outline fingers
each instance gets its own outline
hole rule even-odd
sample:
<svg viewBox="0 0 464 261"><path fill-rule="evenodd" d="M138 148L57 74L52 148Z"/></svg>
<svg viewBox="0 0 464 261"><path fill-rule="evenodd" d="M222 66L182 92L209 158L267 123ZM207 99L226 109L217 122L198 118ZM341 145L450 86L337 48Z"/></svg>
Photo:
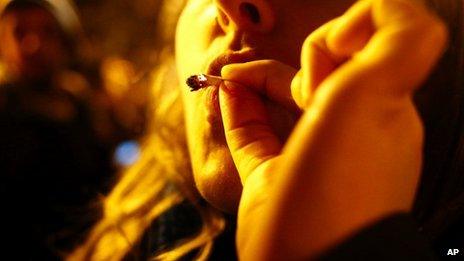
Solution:
<svg viewBox="0 0 464 261"><path fill-rule="evenodd" d="M221 74L226 81L220 90L220 99L221 109L227 142L236 166L237 166L243 185L253 172L265 162L279 154L282 146L277 132L272 127L272 122L269 111L262 98L263 95L294 112L301 112L292 96L290 86L297 69L273 60L260 60L239 64L233 64L223 67Z"/></svg>
<svg viewBox="0 0 464 261"><path fill-rule="evenodd" d="M374 0L372 6L372 11L373 21L376 27L379 28L393 24L399 23L402 24L424 22L428 20L433 23L439 22L435 15L430 12L427 7L420 3L424 1L414 0Z"/></svg>
<svg viewBox="0 0 464 261"><path fill-rule="evenodd" d="M323 80L329 75L342 63L346 60L346 55L340 55L330 50L327 44L327 36L338 23L340 19L335 19L319 28L306 38L302 48L301 59L301 69L294 78L291 85L291 93L297 105L301 108L306 108L311 104L314 92Z"/></svg>
<svg viewBox="0 0 464 261"><path fill-rule="evenodd" d="M357 83L361 85L374 84L382 94L409 95L425 80L432 68L443 52L446 42L447 34L446 29L442 22L416 1L396 0L377 0L372 2L370 14L374 27L376 31L363 49L354 56L352 64L348 67L347 74L352 70L361 74L362 81L367 84Z"/></svg>
<svg viewBox="0 0 464 261"><path fill-rule="evenodd" d="M274 60L260 60L238 64L231 64L223 67L221 74L223 78L231 81L236 82L253 89L259 93L263 94L272 100L284 106L291 111L300 111L294 100L290 91L290 85L293 78L297 71L296 69L292 67Z"/></svg>
<svg viewBox="0 0 464 261"><path fill-rule="evenodd" d="M233 82L226 81L221 87L219 91L220 105L221 111L227 143L243 184L245 183L249 176L269 159L274 157L279 154L282 146L279 140L271 126L267 111L261 97L252 89Z"/></svg>
<svg viewBox="0 0 464 261"><path fill-rule="evenodd" d="M443 23L434 15L427 10L425 6L419 4L415 1L395 0L379 0L373 2L372 11L372 17L376 30L375 34L357 58L360 61L365 61L365 66L371 67L372 75L382 84L378 87L388 88L388 91L395 94L407 94L413 91L425 80L432 68L440 57L444 50L447 40L447 30Z"/></svg>
<svg viewBox="0 0 464 261"><path fill-rule="evenodd" d="M386 104L381 102L384 98L394 96L396 102L398 94L409 97L424 80L441 55L446 42L446 30L443 24L422 6L413 1L399 0L366 0L358 2L343 16L328 23L317 30L308 37L303 45L301 57L301 67L300 71L275 61L259 61L225 66L220 74L227 80L220 90L220 100L227 141L235 163L244 182L248 175L268 159L278 154L281 149L281 144L271 128L264 104L258 94L263 94L293 110L309 108L314 99L325 100L330 96L342 94L352 96L356 93L369 93L381 94L362 100L373 105L363 104L367 108L384 108ZM316 89L324 89L317 94Z"/></svg>
<svg viewBox="0 0 464 261"><path fill-rule="evenodd" d="M261 60L238 64L230 64L223 67L221 74L223 78L233 82L239 83L252 89L261 94L263 94L292 111L298 112L306 107L310 102L313 91L327 75L331 73L347 57L334 54L328 49L326 42L327 35L336 21L335 20L317 30L308 37L303 47L302 54L302 64L304 68L308 68L306 72L298 71L292 67L274 60Z"/></svg>
<svg viewBox="0 0 464 261"><path fill-rule="evenodd" d="M301 69L295 77L292 83L291 88L294 99L300 108L308 108L312 103L315 91L327 77L333 73L339 66L345 63L357 52L363 49L371 37L374 31L374 27L371 15L372 1L358 1L342 16L331 21L322 26L307 37L302 47L301 60Z"/></svg>
<svg viewBox="0 0 464 261"><path fill-rule="evenodd" d="M327 36L327 45L329 50L335 55L342 57L349 57L364 47L371 37L375 30L370 11L372 7L372 1L358 1L342 16L337 21L330 29L330 31Z"/></svg>
<svg viewBox="0 0 464 261"><path fill-rule="evenodd" d="M309 36L305 41L302 52L302 68L295 78L292 84L292 91L294 97L301 97L301 101L297 100L297 105L308 107L314 97L314 90L323 86L339 86L336 88L354 88L377 92L385 97L393 95L410 95L425 79L443 51L446 41L446 30L442 22L433 15L423 6L414 1L398 0L365 0L358 2L341 17L330 22Z"/></svg>

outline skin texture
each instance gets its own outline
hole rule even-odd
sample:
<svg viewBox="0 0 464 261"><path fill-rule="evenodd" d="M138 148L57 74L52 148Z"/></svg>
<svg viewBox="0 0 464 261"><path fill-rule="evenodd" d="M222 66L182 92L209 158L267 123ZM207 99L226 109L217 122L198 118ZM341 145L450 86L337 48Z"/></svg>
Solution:
<svg viewBox="0 0 464 261"><path fill-rule="evenodd" d="M425 80L446 47L447 32L444 24L417 2L402 0L366 0L357 2L345 15L324 25L305 39L301 54L301 68L287 84L274 78L292 73L285 70L269 73L268 64L254 63L230 65L222 69L222 76L229 79L220 89L221 108L227 141L244 186L239 211L237 246L241 260L308 260L329 249L359 230L390 214L410 211L421 171L424 129L412 100L413 93ZM281 90L281 97L291 97L304 112L287 142L281 143L271 126L260 93L273 97L277 88Z"/></svg>
<svg viewBox="0 0 464 261"><path fill-rule="evenodd" d="M64 46L63 35L56 20L49 12L42 8L36 7L32 7L27 9L15 10L10 11L1 18L0 25L0 35L2 44L0 48L0 54L5 63L8 75L15 80L19 79L27 81L38 81L49 78L57 70L65 65L68 59L66 50Z"/></svg>
<svg viewBox="0 0 464 261"><path fill-rule="evenodd" d="M220 86L218 95L220 112L215 113L214 103L208 103L208 97L218 89L209 88L191 95L185 87L183 93L189 146L196 184L203 196L214 205L223 209L234 210L243 184L238 216L237 247L241 260L307 260L327 250L359 230L391 214L410 211L421 171L424 132L422 124L412 100L413 93L425 80L444 50L447 36L445 25L415 0L359 0L345 13L341 12L355 1L341 1L335 4L339 9L323 5L330 1L267 1L263 0L249 1L255 8L243 14L241 1L199 1L191 0L185 9L178 25L176 48L178 73L181 80L193 74L204 72L221 76L227 80ZM275 121L268 102L296 115L301 114L295 128ZM252 48L253 55L232 56L215 66L207 67L213 58L225 52L246 52ZM291 132L288 141L278 132L287 129ZM314 10L314 16L308 15L308 10ZM253 14L262 11L259 19Z"/></svg>
<svg viewBox="0 0 464 261"><path fill-rule="evenodd" d="M305 0L286 1L282 0L253 0L245 2L253 6L259 15L258 23L254 14L243 6L244 1L232 0L190 0L185 8L178 23L176 41L176 56L179 81L184 82L192 74L205 73L219 75L223 65L231 63L240 63L258 60L267 65L270 71L286 71L284 78L275 80L287 83L300 68L300 54L302 45L307 36L318 27L344 12L355 1L351 0L328 1L324 0L309 1ZM210 87L191 94L186 86L182 86L189 150L192 162L194 179L201 195L213 205L223 210L236 212L242 189L242 185L225 139L220 112L213 109L208 96L215 92ZM293 126L299 112L291 97L283 97L278 89L274 89L265 105L273 129L277 131L280 140L284 140ZM221 54L241 54L223 60L208 70L213 60Z"/></svg>

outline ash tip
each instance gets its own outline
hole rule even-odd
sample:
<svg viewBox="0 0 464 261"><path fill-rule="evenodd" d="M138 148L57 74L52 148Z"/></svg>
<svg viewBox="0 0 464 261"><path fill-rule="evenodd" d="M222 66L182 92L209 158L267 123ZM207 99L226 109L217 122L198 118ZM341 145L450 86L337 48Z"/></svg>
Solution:
<svg viewBox="0 0 464 261"><path fill-rule="evenodd" d="M207 86L208 86L208 81L207 77L203 74L198 74L200 75L193 75L189 77L186 81L186 84L190 87L190 91L196 91Z"/></svg>
<svg viewBox="0 0 464 261"><path fill-rule="evenodd" d="M195 91L199 89L198 79L197 75L193 75L191 76L186 80L186 84L189 86L190 90L191 91Z"/></svg>

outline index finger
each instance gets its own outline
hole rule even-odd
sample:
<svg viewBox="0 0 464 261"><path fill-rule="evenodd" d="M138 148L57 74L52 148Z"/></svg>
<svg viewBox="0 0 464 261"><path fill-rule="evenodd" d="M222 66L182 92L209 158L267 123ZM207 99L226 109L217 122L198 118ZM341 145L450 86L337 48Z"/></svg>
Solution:
<svg viewBox="0 0 464 261"><path fill-rule="evenodd" d="M292 96L291 89L290 90L291 83L297 71L295 68L275 60L259 60L238 64L231 64L224 66L221 72L222 77L227 80L236 82L248 87L266 96L270 99L282 105L291 111L300 112L300 110Z"/></svg>

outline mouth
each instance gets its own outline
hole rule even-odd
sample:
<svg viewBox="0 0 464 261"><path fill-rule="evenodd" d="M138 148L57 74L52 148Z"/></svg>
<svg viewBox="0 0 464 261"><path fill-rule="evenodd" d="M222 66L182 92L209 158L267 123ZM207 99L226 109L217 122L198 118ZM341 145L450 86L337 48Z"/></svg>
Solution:
<svg viewBox="0 0 464 261"><path fill-rule="evenodd" d="M222 68L226 65L236 63L243 63L252 61L257 59L257 54L255 49L248 48L238 51L229 51L222 54L218 56L214 59L210 63L207 69L207 74L215 76L220 76Z"/></svg>
<svg viewBox="0 0 464 261"><path fill-rule="evenodd" d="M206 74L216 76L220 76L222 68L228 64L237 63L243 63L252 61L257 59L256 50L249 48L238 51L228 51L218 56L212 60L206 70ZM204 91L206 105L207 115L207 120L215 130L216 128L219 133L222 133L222 117L220 109L218 93L219 93L219 86L211 86L202 90Z"/></svg>

